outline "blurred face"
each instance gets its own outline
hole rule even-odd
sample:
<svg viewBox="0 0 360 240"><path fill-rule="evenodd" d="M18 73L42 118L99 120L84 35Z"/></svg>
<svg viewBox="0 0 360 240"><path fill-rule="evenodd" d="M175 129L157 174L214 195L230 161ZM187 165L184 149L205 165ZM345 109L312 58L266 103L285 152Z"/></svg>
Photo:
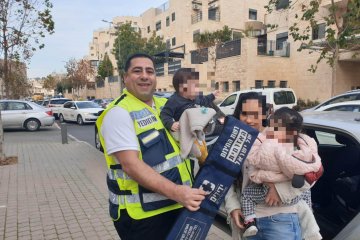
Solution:
<svg viewBox="0 0 360 240"><path fill-rule="evenodd" d="M147 58L139 57L141 58L135 58L131 60L130 66L124 77L124 82L126 87L129 92L142 101L150 105L152 104L152 97L156 87L156 76L154 66L151 60Z"/></svg>
<svg viewBox="0 0 360 240"><path fill-rule="evenodd" d="M265 120L265 115L263 115L262 110L261 102L260 102L256 99L249 99L242 103L242 111L240 114L239 119L248 125L258 130L262 130L262 122L264 118Z"/></svg>
<svg viewBox="0 0 360 240"><path fill-rule="evenodd" d="M191 79L186 82L188 83L182 84L179 87L179 89L180 95L184 97L185 98L193 100L199 95L199 79Z"/></svg>
<svg viewBox="0 0 360 240"><path fill-rule="evenodd" d="M281 119L278 120L274 119L270 119L269 125L268 129L266 133L266 137L269 139L277 139L279 143L294 143L294 139L297 134L298 134L297 131L287 131L287 130L284 123L282 123Z"/></svg>

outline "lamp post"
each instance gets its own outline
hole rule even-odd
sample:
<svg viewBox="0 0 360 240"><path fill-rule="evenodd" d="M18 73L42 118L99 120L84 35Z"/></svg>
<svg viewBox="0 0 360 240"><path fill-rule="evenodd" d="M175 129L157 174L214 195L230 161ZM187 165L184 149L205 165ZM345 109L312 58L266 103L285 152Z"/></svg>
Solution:
<svg viewBox="0 0 360 240"><path fill-rule="evenodd" d="M119 80L120 94L122 90L122 79L121 79L119 66L116 67L118 67ZM117 25L115 24L111 21L106 20L102 19L103 22L109 23L109 40L110 38L110 33L111 25ZM118 35L118 60L119 62L121 57L120 52L120 39ZM117 65L117 63L115 64Z"/></svg>

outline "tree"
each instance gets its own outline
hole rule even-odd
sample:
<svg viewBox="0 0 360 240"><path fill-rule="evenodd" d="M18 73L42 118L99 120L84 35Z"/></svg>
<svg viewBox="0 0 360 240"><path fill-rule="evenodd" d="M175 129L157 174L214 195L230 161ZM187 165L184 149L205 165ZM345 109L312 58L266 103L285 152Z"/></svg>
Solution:
<svg viewBox="0 0 360 240"><path fill-rule="evenodd" d="M48 75L45 79L43 85L44 88L48 90L54 90L57 84L56 80L52 75Z"/></svg>
<svg viewBox="0 0 360 240"><path fill-rule="evenodd" d="M232 36L232 31L227 27L229 26L224 26L223 29L214 31L214 32L205 31L205 32L198 35L196 36L194 40L197 46L198 50L197 50L199 55L209 55L211 60L214 63L213 68L215 73L216 69L216 64L217 60L216 55L216 49L217 47L225 42L230 41ZM213 47L215 49L209 49ZM214 74L211 76L215 76ZM213 80L215 79L210 79Z"/></svg>
<svg viewBox="0 0 360 240"><path fill-rule="evenodd" d="M100 62L98 69L98 75L105 79L105 78L113 75L113 66L111 61L107 53L106 52L103 59L104 60Z"/></svg>
<svg viewBox="0 0 360 240"><path fill-rule="evenodd" d="M298 51L309 50L310 54L315 52L319 53L318 57L315 63L310 65L309 71L315 73L317 69L318 64L324 60L333 69L332 80L332 95L335 95L336 76L336 72L338 64L338 60L341 53L350 52L357 54L356 51L360 50L360 0L343 0L340 5L331 0L328 9L325 13L320 0L299 0L290 3L286 8L294 13L294 21L289 28L289 32L295 42L299 41L301 44ZM320 42L313 42L313 33L319 31L320 25L324 30L324 39ZM277 0L270 0L266 8L270 14L283 1ZM272 28L277 27L275 24L269 22L268 27Z"/></svg>
<svg viewBox="0 0 360 240"><path fill-rule="evenodd" d="M77 61L75 59L71 59L66 63L65 67L67 71L67 76L66 78L69 84L72 88L76 90L77 94L76 98L77 96L78 98L80 88L84 87L88 81L89 77L93 75L94 74L94 70L91 66L89 61L85 59L81 59Z"/></svg>
<svg viewBox="0 0 360 240"><path fill-rule="evenodd" d="M133 27L131 26L131 22L127 22L119 27L119 29L117 33L117 38L115 39L113 55L114 54L117 61L117 65L120 76L124 74L124 71L125 63L128 57L129 56L138 52L142 52L144 48L144 44L145 40L141 37L141 32L135 31Z"/></svg>
<svg viewBox="0 0 360 240"><path fill-rule="evenodd" d="M9 97L10 92L16 90L11 88L11 75L8 62L25 61L29 60L37 49L41 49L45 46L41 42L41 38L44 38L47 33L51 35L54 31L54 24L51 13L52 3L48 0L2 0L0 3L0 50L4 60L3 82L4 81L6 97Z"/></svg>
<svg viewBox="0 0 360 240"><path fill-rule="evenodd" d="M148 39L145 42L144 48L143 51L144 52L152 56L158 53L166 50L166 44L163 40L163 37L159 36L156 36L156 32L154 31L153 30L152 36Z"/></svg>

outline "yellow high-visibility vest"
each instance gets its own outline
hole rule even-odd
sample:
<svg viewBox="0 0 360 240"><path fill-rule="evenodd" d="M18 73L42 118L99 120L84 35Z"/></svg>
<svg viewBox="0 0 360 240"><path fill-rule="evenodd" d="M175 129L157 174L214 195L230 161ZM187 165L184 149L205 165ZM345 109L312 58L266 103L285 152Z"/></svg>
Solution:
<svg viewBox="0 0 360 240"><path fill-rule="evenodd" d="M179 184L192 186L191 165L189 159L181 159L179 147L171 135L165 128L160 119L159 114L166 102L166 98L153 97L155 109L154 109L138 99L126 90L124 90L122 95L111 103L107 108L99 117L96 123L101 144L104 148L104 153L108 168L107 181L109 192L110 215L116 222L120 217L120 209L126 209L131 218L136 219L142 219L183 207L181 205L171 200L160 194L151 192L143 188L123 171L119 163L114 156L107 155L106 150L107 148L101 133L101 127L104 117L108 111L114 107L118 106L128 111L134 122L135 131L138 138L139 150L139 157L142 161L147 159L146 155L152 151L143 150L149 145L153 146L153 142L159 146L167 145L170 151L165 154L158 154L158 159L164 160L151 167L156 171L164 176L169 175L176 179L169 179ZM155 143L161 140L165 144Z"/></svg>

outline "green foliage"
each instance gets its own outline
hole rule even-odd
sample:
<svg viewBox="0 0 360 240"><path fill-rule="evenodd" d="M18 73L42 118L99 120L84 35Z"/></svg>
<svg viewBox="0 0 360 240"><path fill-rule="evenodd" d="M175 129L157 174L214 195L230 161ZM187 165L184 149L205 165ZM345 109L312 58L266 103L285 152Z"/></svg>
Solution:
<svg viewBox="0 0 360 240"><path fill-rule="evenodd" d="M360 50L360 39L358 35L360 32L360 0L354 0L342 1L342 3L348 4L340 8L334 1L331 1L327 14L324 7L321 6L321 0L301 0L299 1L293 1L289 6L289 11L293 11L295 17L293 25L289 27L289 32L295 42L296 40L302 42L298 51L309 50L309 54L316 52L320 53L316 63L312 64L309 69L310 72L315 72L319 63L324 60L332 67L336 65L340 53L343 52ZM314 30L316 31L319 23L325 23L325 37L319 44L319 41L314 42L312 38L312 34ZM268 5L265 7L270 14L275 8L279 1L280 0L269 0ZM272 23L268 23L269 26L273 26ZM296 12L298 8L300 11Z"/></svg>
<svg viewBox="0 0 360 240"><path fill-rule="evenodd" d="M317 100L312 101L308 99L305 101L304 99L298 98L297 103L297 109L298 107L299 111L305 109L313 107L321 103Z"/></svg>
<svg viewBox="0 0 360 240"><path fill-rule="evenodd" d="M229 28L228 26L224 26L223 29L212 32L205 31L205 32L198 35L194 40L196 44L199 49L205 48L212 47L225 42L230 41L232 36L232 32Z"/></svg>
<svg viewBox="0 0 360 240"><path fill-rule="evenodd" d="M149 54L151 56L162 51L166 50L166 45L162 37L158 36L157 37L154 31L152 35L149 39L141 38L141 32L136 31L132 26L131 28L131 22L127 22L127 23L120 26L117 33L117 37L115 40L113 52L117 61L117 66L121 75L124 73L125 62L130 55L140 52Z"/></svg>
<svg viewBox="0 0 360 240"><path fill-rule="evenodd" d="M109 57L107 53L106 52L103 59L100 63L98 69L98 75L105 79L105 77L108 77L113 75L113 66Z"/></svg>
<svg viewBox="0 0 360 240"><path fill-rule="evenodd" d="M57 82L56 84L56 80L53 76L49 75L45 78L43 85L44 88L48 90L52 90L55 89Z"/></svg>

